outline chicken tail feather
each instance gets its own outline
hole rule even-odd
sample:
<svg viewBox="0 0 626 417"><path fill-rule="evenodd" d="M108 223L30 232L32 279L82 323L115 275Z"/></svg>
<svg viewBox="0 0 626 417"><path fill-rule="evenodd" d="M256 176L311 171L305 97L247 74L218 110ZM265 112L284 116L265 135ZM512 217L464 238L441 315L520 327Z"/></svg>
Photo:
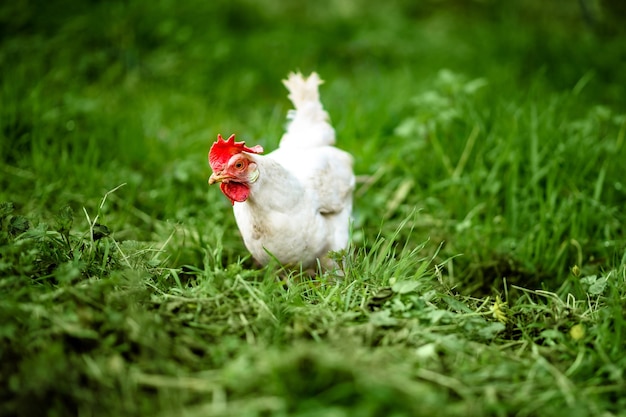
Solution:
<svg viewBox="0 0 626 417"><path fill-rule="evenodd" d="M329 116L324 109L319 96L319 87L323 82L317 73L313 72L306 78L300 72L296 73L290 73L283 83L289 92L288 97L296 108L289 111L287 116L288 122L287 130L281 140L279 147L306 148L334 145L335 141L335 133L333 128L330 124Z"/></svg>

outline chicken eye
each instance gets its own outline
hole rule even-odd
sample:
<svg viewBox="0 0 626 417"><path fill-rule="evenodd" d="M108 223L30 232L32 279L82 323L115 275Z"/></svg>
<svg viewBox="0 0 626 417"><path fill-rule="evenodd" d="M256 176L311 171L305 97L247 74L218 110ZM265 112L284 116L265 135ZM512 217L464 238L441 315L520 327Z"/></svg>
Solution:
<svg viewBox="0 0 626 417"><path fill-rule="evenodd" d="M234 168L238 170L243 170L245 168L245 164L244 161L240 160L236 162L235 161Z"/></svg>

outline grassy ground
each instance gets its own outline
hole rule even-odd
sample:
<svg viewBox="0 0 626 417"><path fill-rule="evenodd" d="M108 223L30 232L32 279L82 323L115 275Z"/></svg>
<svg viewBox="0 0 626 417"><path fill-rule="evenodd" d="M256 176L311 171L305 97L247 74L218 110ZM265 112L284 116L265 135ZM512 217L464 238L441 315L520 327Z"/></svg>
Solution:
<svg viewBox="0 0 626 417"><path fill-rule="evenodd" d="M238 1L8 2L0 7L0 415L282 416L537 415L622 416L626 407L626 213L626 39L621 29L624 14L619 2L580 2L574 7L548 2L436 2L341 0L313 2ZM208 189L206 153L217 133L232 134L272 150L277 144L289 105L280 80L293 69L319 72L326 81L321 94L337 130L340 146L354 154L359 182L355 195L353 242L346 255L345 280L322 274L314 283L273 265L259 270L251 261L239 237L229 204L217 189Z"/></svg>

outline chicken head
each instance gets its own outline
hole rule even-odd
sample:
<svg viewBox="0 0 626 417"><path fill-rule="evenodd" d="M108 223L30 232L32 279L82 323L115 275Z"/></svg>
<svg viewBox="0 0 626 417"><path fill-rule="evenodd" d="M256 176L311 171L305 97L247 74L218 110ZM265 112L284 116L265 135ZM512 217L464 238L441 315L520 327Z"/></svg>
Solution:
<svg viewBox="0 0 626 417"><path fill-rule="evenodd" d="M235 142L235 136L233 133L226 141L219 135L209 151L209 163L213 171L209 179L209 184L220 183L220 189L224 194L232 203L245 201L248 198L250 191L249 185L258 179L259 173L257 166L250 154L257 154L263 152L263 148L259 144L251 148L245 146L244 142Z"/></svg>

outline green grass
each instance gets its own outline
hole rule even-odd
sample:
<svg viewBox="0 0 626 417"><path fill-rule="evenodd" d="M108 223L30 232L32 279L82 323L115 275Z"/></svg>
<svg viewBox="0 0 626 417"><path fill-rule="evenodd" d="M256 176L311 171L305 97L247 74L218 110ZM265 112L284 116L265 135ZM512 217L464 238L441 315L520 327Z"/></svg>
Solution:
<svg viewBox="0 0 626 417"><path fill-rule="evenodd" d="M265 1L56 2L8 2L0 11L0 415L222 416L625 415L626 325L626 144L626 40L621 24L624 15L618 2L584 3L590 10L543 2L434 2L342 0L305 3ZM228 202L217 189L209 188L206 154L217 133L232 134L271 150L278 144L289 105L281 80L293 69L322 74L322 98L336 128L340 147L354 154L357 176L352 244L345 254L344 279L327 272L311 280L275 265L257 268L243 246Z"/></svg>

